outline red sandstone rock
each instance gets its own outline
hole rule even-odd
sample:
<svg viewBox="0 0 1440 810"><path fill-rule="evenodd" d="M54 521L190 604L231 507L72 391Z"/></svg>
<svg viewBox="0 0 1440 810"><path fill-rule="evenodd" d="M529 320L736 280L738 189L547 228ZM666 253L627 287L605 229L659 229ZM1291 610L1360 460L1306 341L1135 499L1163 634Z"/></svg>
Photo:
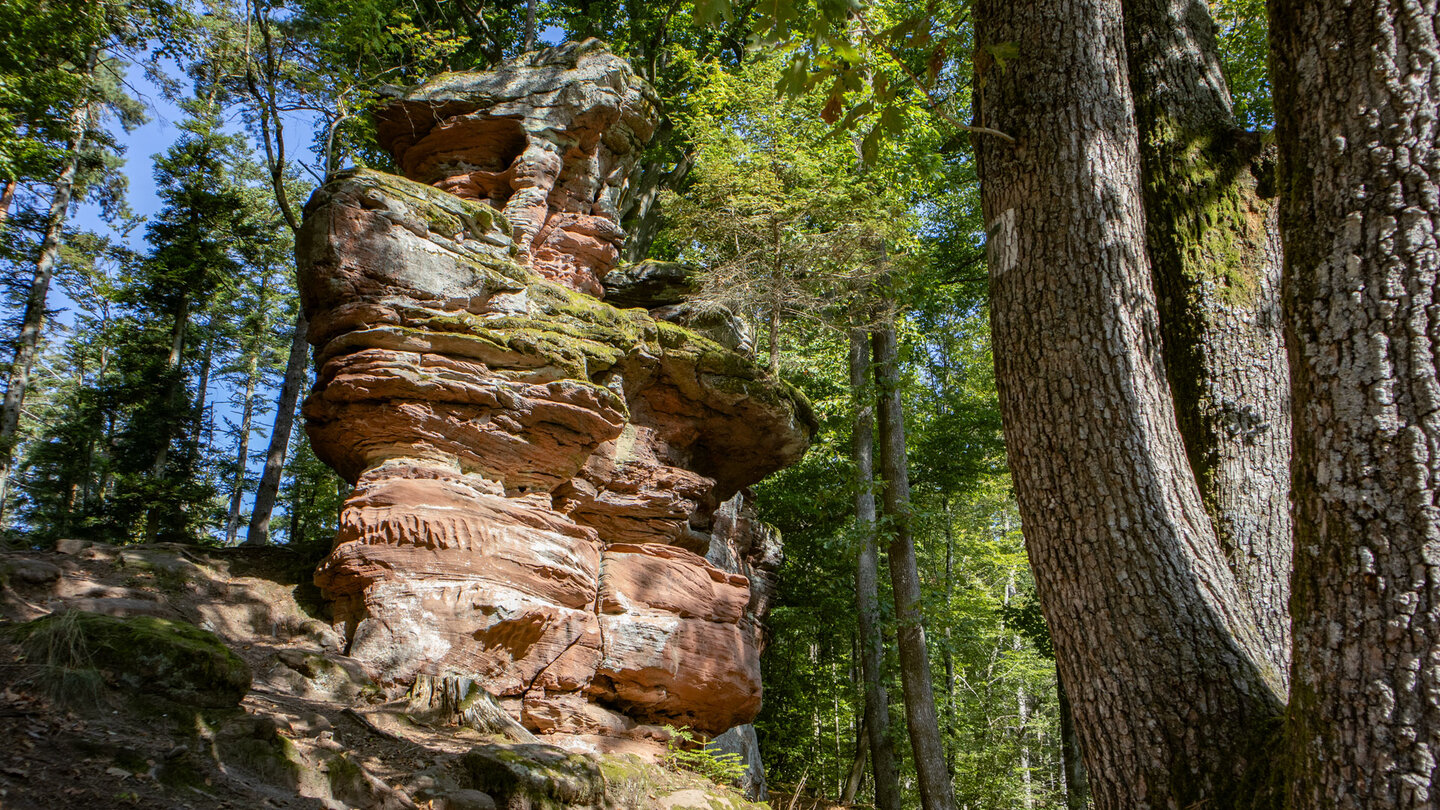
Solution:
<svg viewBox="0 0 1440 810"><path fill-rule="evenodd" d="M730 347L639 309L619 310L592 297L622 238L612 205L652 125L653 97L621 61L592 43L527 56L490 74L450 74L398 97L379 116L381 136L412 180L361 170L338 174L311 198L299 242L302 288L319 373L304 410L314 451L356 486L343 511L335 548L315 574L354 656L394 683L422 673L477 676L530 730L586 740L643 741L650 724L675 723L713 734L750 720L760 705L759 655L779 543L744 505L743 488L800 457L816 424L803 398Z"/></svg>
<svg viewBox="0 0 1440 810"><path fill-rule="evenodd" d="M407 176L502 210L513 226L520 259L548 279L588 294L602 295L600 280L616 264L624 237L615 212L627 179L658 120L659 101L653 90L596 39L530 53L487 72L446 74L396 95L376 111L378 137Z"/></svg>

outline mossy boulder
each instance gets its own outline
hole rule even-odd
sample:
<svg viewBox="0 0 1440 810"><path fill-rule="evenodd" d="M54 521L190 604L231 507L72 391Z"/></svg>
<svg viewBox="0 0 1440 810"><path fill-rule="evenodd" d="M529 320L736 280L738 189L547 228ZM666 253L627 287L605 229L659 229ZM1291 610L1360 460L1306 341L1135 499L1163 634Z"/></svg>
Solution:
<svg viewBox="0 0 1440 810"><path fill-rule="evenodd" d="M605 780L598 762L590 757L545 744L518 743L514 744L496 744L476 747L464 756L462 761L473 787L492 796L499 805L515 810L564 810L604 806Z"/></svg>
<svg viewBox="0 0 1440 810"><path fill-rule="evenodd" d="M25 650L28 664L66 670L92 670L100 672L109 686L137 691L204 708L228 708L237 705L251 689L251 673L248 665L215 635L188 623L147 616L121 618L79 611L61 611L21 625L12 631Z"/></svg>

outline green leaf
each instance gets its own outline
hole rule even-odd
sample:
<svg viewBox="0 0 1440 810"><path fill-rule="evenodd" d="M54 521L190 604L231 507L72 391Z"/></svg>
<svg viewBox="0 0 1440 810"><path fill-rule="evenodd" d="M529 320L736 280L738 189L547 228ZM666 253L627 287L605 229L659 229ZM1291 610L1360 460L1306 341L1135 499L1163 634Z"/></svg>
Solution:
<svg viewBox="0 0 1440 810"><path fill-rule="evenodd" d="M881 127L877 125L870 130L862 141L861 146L861 159L867 165L874 165L878 157L879 147L882 135Z"/></svg>
<svg viewBox="0 0 1440 810"><path fill-rule="evenodd" d="M886 106L881 112L879 128L892 135L898 135L904 132L906 124L906 112L903 106L892 104Z"/></svg>

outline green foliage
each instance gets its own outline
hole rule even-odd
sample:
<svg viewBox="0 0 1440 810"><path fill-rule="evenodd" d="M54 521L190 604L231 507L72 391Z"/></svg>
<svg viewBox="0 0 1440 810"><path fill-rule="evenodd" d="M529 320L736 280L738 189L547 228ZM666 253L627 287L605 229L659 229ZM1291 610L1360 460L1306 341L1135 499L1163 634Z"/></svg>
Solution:
<svg viewBox="0 0 1440 810"><path fill-rule="evenodd" d="M1274 117L1269 79L1268 19L1264 0L1211 0L1210 7L1219 31L1219 42L1225 75L1234 103L1236 118L1244 128L1254 131L1268 130L1273 127Z"/></svg>
<svg viewBox="0 0 1440 810"><path fill-rule="evenodd" d="M688 727L677 728L667 724L664 728L668 735L664 761L667 767L678 770L686 770L696 773L724 786L735 786L745 773L746 767L739 753L721 751L713 747L713 743L699 739Z"/></svg>

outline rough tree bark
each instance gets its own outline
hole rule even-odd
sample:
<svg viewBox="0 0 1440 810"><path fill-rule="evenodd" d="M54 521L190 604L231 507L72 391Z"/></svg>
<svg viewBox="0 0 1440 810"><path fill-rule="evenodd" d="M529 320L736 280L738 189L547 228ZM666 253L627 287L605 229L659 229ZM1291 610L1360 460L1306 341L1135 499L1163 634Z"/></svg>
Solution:
<svg viewBox="0 0 1440 810"><path fill-rule="evenodd" d="M851 391L855 409L853 428L853 453L856 470L855 510L860 542L856 565L856 600L865 700L865 732L871 752L870 758L875 782L875 806L881 810L900 810L901 801L894 747L891 738L888 696L883 681L883 642L879 600L873 458L874 450L874 388L871 382L870 349L867 330L853 327L849 333L849 368Z"/></svg>
<svg viewBox="0 0 1440 810"><path fill-rule="evenodd" d="M1294 685L1288 730L1292 750L1291 803L1295 808L1432 808L1440 801L1436 755L1440 752L1440 445L1440 299L1440 146L1440 49L1436 0L1272 0L1271 31L1286 263L1284 304L1295 393L1295 464Z"/></svg>
<svg viewBox="0 0 1440 810"><path fill-rule="evenodd" d="M978 124L1007 132L1017 143L980 135L977 143L991 274L992 330L1007 449L1041 603L1053 633L1059 667L1074 709L1097 808L1233 806L1248 770L1270 762L1261 748L1280 714L1283 680L1203 504L1179 431L1161 352L1159 321L1145 239L1138 133L1132 105L1119 0L1045 0L1021 5L1002 0L980 0L976 5ZM1034 56L995 63L999 47Z"/></svg>
<svg viewBox="0 0 1440 810"><path fill-rule="evenodd" d="M1279 673L1288 678L1290 644L1288 611L1291 537L1289 509L1290 391L1280 312L1281 256L1277 209L1273 199L1273 150L1262 150L1260 137L1238 128L1220 60L1213 21L1204 0L1123 0L1125 36L1139 135L1148 248L1159 307L1163 354L1181 434L1206 507Z"/></svg>
<svg viewBox="0 0 1440 810"><path fill-rule="evenodd" d="M896 333L893 323L888 323L871 334L878 391L878 415L884 508L893 534L888 552L894 601L896 606L897 641L909 734L916 766L922 807L926 810L953 810L955 805L935 707L927 647L920 608L921 594L914 543L910 525L910 495Z"/></svg>

